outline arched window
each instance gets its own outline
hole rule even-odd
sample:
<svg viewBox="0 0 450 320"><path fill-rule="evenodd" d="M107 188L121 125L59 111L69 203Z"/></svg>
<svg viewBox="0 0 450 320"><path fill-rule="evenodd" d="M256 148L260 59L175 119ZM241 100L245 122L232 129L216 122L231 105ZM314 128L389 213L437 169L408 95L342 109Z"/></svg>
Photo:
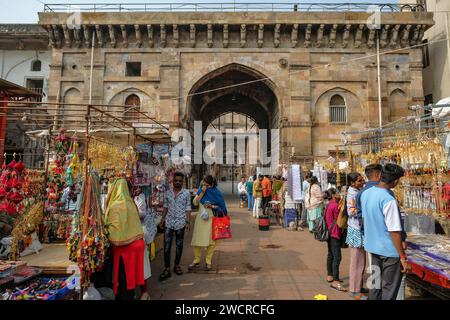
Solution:
<svg viewBox="0 0 450 320"><path fill-rule="evenodd" d="M125 103L126 106L124 112L124 118L127 120L134 120L139 119L140 103L140 98L135 94L131 94L126 98Z"/></svg>
<svg viewBox="0 0 450 320"><path fill-rule="evenodd" d="M337 95L332 96L331 100L330 101L330 122L333 123L346 123L347 121L347 109L344 98L340 95L335 94Z"/></svg>
<svg viewBox="0 0 450 320"><path fill-rule="evenodd" d="M31 65L31 71L41 71L41 61L37 59L33 61Z"/></svg>

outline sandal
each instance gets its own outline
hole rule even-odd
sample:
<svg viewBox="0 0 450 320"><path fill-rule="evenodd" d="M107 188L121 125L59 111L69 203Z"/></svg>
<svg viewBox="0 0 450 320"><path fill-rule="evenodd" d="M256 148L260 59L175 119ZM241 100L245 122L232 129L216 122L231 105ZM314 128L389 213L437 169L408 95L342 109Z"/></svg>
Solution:
<svg viewBox="0 0 450 320"><path fill-rule="evenodd" d="M163 273L161 274L159 278L161 282L162 281L165 280L170 277L171 277L171 274L169 269L164 269Z"/></svg>
<svg viewBox="0 0 450 320"><path fill-rule="evenodd" d="M176 267L175 265L173 272L174 270L174 273L178 275L182 275L183 273L183 272L180 266L178 264Z"/></svg>
<svg viewBox="0 0 450 320"><path fill-rule="evenodd" d="M329 280L328 276L326 280L328 283L331 283L335 280L331 277L332 280Z"/></svg>
<svg viewBox="0 0 450 320"><path fill-rule="evenodd" d="M150 300L151 298L149 294L148 293L144 293L143 296L142 294L140 300Z"/></svg>
<svg viewBox="0 0 450 320"><path fill-rule="evenodd" d="M194 270L194 269L199 267L200 265L200 263L192 263L188 266L188 270Z"/></svg>
<svg viewBox="0 0 450 320"><path fill-rule="evenodd" d="M211 265L209 264L207 264L206 267L206 271L212 271L213 270Z"/></svg>
<svg viewBox="0 0 450 320"><path fill-rule="evenodd" d="M353 299L358 300L368 300L368 297L359 293L353 293L353 291L350 295Z"/></svg>
<svg viewBox="0 0 450 320"><path fill-rule="evenodd" d="M345 292L349 291L339 283L336 285L331 284L330 287L338 291Z"/></svg>

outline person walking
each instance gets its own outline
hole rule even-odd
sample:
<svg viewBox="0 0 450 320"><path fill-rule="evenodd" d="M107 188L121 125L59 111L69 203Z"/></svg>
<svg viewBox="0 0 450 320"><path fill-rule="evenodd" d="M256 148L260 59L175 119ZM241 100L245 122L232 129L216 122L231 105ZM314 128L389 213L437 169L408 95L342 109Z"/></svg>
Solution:
<svg viewBox="0 0 450 320"><path fill-rule="evenodd" d="M164 242L164 260L165 268L160 276L160 280L165 280L171 276L170 267L171 250L173 238L174 233L175 235L176 249L175 262L173 271L178 275L182 275L183 273L180 264L183 248L185 230L189 232L191 209L191 201L190 192L186 189L183 188L184 178L184 174L180 172L175 172L173 178L173 190L168 190L165 195L164 204L163 217L161 221L161 228L165 223Z"/></svg>
<svg viewBox="0 0 450 320"><path fill-rule="evenodd" d="M397 201L390 190L396 186L404 175L403 168L395 164L388 163L382 169L380 182L375 186L365 191L361 196L361 203L364 222L365 250L371 254L372 260L371 265L373 273L379 274L369 290L369 300L396 300L402 279L402 273L407 273L410 269L402 242L402 234L403 230L401 218Z"/></svg>
<svg viewBox="0 0 450 320"><path fill-rule="evenodd" d="M357 195L364 185L364 178L358 173L350 173L348 176L348 183L349 185L347 191L346 203L348 216L348 222L346 243L349 247L350 253L349 282L349 288L351 296L355 299L360 300L365 300L368 298L360 293L366 293L363 287L363 277L365 268L366 260L364 248L364 240L360 224L357 217L356 198Z"/></svg>
<svg viewBox="0 0 450 320"><path fill-rule="evenodd" d="M327 282L329 282L331 287L339 291L347 292L347 290L341 284L342 281L339 277L339 270L341 259L342 231L337 224L337 219L339 215L339 202L341 198L339 191L333 188L332 188L327 191L331 195L331 199L328 204L325 213L325 218L328 229L330 233L330 236L327 242L328 246L327 267Z"/></svg>
<svg viewBox="0 0 450 320"><path fill-rule="evenodd" d="M228 214L224 199L222 194L217 187L217 182L211 175L207 175L203 181L203 186L198 191L197 196L193 199L194 204L199 206L199 211L196 215L191 244L194 248L194 261L189 266L189 270L193 270L199 267L201 261L202 249L206 248L206 271L212 271L212 260L217 241L212 240L212 219L215 215L214 212L220 212L226 215Z"/></svg>
<svg viewBox="0 0 450 320"><path fill-rule="evenodd" d="M307 190L305 198L305 204L307 211L307 216L308 228L311 234L313 231L314 225L314 221L322 215L323 205L323 194L321 191L317 177L313 176L310 179L310 183Z"/></svg>
<svg viewBox="0 0 450 320"><path fill-rule="evenodd" d="M262 208L262 212L265 213L265 210L271 200L272 194L272 184L270 180L268 175L266 175L262 181L261 185L262 187L262 205L261 203Z"/></svg>
<svg viewBox="0 0 450 320"><path fill-rule="evenodd" d="M262 175L259 175L257 180L254 182L253 187L254 204L253 209L253 217L255 218L259 218L260 208L261 208L262 196L262 182L263 178Z"/></svg>
<svg viewBox="0 0 450 320"><path fill-rule="evenodd" d="M248 198L248 211L252 211L253 210L254 200L253 191L253 187L254 181L256 177L253 177L251 175L246 183L246 190Z"/></svg>
<svg viewBox="0 0 450 320"><path fill-rule="evenodd" d="M135 287L144 285L144 258L145 244L143 239L144 235L137 208L130 194L128 183L123 177L112 182L106 202L105 221L108 231L108 237L112 246L113 260L113 290L117 300L135 300Z"/></svg>

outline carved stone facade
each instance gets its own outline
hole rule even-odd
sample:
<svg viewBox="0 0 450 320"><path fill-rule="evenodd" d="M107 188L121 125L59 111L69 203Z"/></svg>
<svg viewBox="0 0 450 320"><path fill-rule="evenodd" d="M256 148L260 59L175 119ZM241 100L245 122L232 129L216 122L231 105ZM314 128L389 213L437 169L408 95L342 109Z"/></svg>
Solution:
<svg viewBox="0 0 450 320"><path fill-rule="evenodd" d="M49 93L49 101L56 100L58 96L84 102L88 102L90 60L92 35L95 35L93 94L93 103L110 104L122 104L128 94L135 93L141 98L143 110L159 121L170 125L171 129L191 126L194 120L212 121L212 118L231 110L249 115L262 127L281 128L282 159L287 160L287 154L294 150L295 156L306 159L325 157L341 142L341 132L378 125L376 49L377 33L366 25L370 15L364 12L240 12L218 13L87 13L81 15L82 29L67 28L68 13L40 13L40 24L49 32L49 46L53 49ZM383 53L381 57L381 83L384 123L391 121L408 114L408 105L423 103L421 48L409 48L421 42L424 31L433 25L433 15L426 12L381 13L380 47ZM338 94L345 100L346 118L344 122L330 121L330 98ZM141 62L140 76L132 77L125 75L127 62ZM238 83L249 83L241 86L234 86ZM237 99L239 107L232 106Z"/></svg>

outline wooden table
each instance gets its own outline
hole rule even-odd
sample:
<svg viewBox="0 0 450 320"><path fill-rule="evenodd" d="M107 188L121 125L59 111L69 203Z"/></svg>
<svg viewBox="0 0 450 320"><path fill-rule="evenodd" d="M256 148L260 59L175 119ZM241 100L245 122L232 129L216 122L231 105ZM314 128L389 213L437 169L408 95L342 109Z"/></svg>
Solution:
<svg viewBox="0 0 450 320"><path fill-rule="evenodd" d="M77 264L73 262L68 259L68 253L66 244L62 243L55 243L51 244L43 244L44 248L37 254L32 254L19 259L27 262L28 266L38 267L43 269L43 274L57 274L61 275L66 274L72 274L75 269L77 268Z"/></svg>

